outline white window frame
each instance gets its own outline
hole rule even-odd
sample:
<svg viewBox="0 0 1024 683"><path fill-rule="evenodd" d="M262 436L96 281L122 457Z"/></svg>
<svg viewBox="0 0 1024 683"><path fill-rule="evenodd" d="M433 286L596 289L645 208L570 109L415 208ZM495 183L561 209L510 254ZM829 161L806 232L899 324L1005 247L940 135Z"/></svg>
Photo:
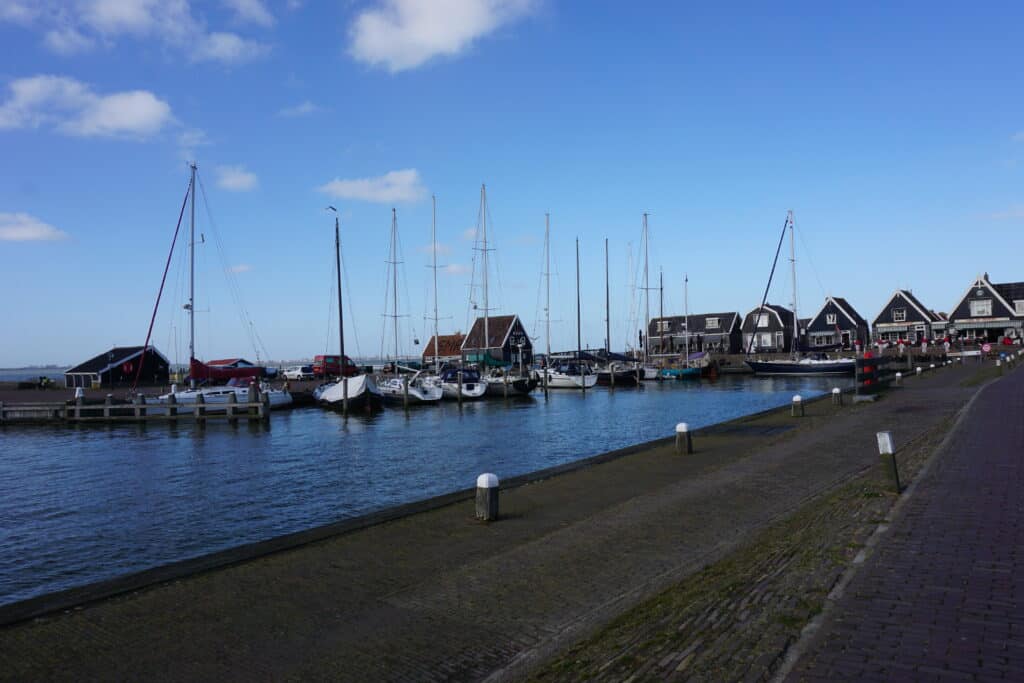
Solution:
<svg viewBox="0 0 1024 683"><path fill-rule="evenodd" d="M894 308L892 311L893 322L899 323L900 322L906 322L906 308Z"/></svg>
<svg viewBox="0 0 1024 683"><path fill-rule="evenodd" d="M671 321L666 320L657 321L657 332L665 332L670 331L670 325Z"/></svg>
<svg viewBox="0 0 1024 683"><path fill-rule="evenodd" d="M758 314L756 327L759 329L769 327L769 315L771 314L765 313Z"/></svg>
<svg viewBox="0 0 1024 683"><path fill-rule="evenodd" d="M982 299L980 300L970 300L970 317L992 317L992 299Z"/></svg>
<svg viewBox="0 0 1024 683"><path fill-rule="evenodd" d="M833 325L837 324L837 313L826 313L826 324Z"/></svg>
<svg viewBox="0 0 1024 683"><path fill-rule="evenodd" d="M1018 315L1024 315L1024 300L1014 300L1015 313Z"/></svg>
<svg viewBox="0 0 1024 683"><path fill-rule="evenodd" d="M705 329L720 329L720 319L717 317L709 317L705 319Z"/></svg>

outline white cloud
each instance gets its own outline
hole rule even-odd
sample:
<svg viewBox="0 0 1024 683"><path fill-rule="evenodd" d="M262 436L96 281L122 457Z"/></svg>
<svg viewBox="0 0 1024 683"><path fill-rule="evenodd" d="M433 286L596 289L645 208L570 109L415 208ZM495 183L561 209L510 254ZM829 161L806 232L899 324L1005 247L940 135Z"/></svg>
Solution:
<svg viewBox="0 0 1024 683"><path fill-rule="evenodd" d="M265 5L261 0L223 0L223 3L235 12L236 18L240 21L251 23L266 27L274 26L275 20Z"/></svg>
<svg viewBox="0 0 1024 683"><path fill-rule="evenodd" d="M232 273L243 273L251 271L253 267L249 264L238 264L229 267L228 271Z"/></svg>
<svg viewBox="0 0 1024 683"><path fill-rule="evenodd" d="M0 241L54 241L66 239L68 234L26 213L0 213Z"/></svg>
<svg viewBox="0 0 1024 683"><path fill-rule="evenodd" d="M0 105L0 129L33 128L48 125L65 134L86 137L111 137L144 138L156 133L173 120L170 106L151 92L139 90L100 95L94 93L88 85L71 78L49 75L40 75L16 80L9 83L10 97Z"/></svg>
<svg viewBox="0 0 1024 683"><path fill-rule="evenodd" d="M471 273L471 268L464 264L450 264L444 267L443 271L450 275L463 275Z"/></svg>
<svg viewBox="0 0 1024 683"><path fill-rule="evenodd" d="M474 227L470 227L463 231L461 235L463 240L470 241L475 241L477 234L477 229Z"/></svg>
<svg viewBox="0 0 1024 683"><path fill-rule="evenodd" d="M455 56L467 48L476 40L492 32L501 26L521 18L532 9L535 0L433 0L426 2L419 0L379 0L378 7L360 12L350 28L350 55L357 60L375 66L381 66L393 73L418 67L436 56Z"/></svg>
<svg viewBox="0 0 1024 683"><path fill-rule="evenodd" d="M0 0L0 19L40 29L45 47L59 54L70 55L81 53L99 42L106 46L113 46L118 38L126 36L149 43L155 42L182 51L193 61L218 61L234 65L269 53L270 46L230 33L209 30L205 21L193 16L189 0L39 0L32 3L22 0ZM267 26L274 21L261 0L223 0L233 8L238 19Z"/></svg>
<svg viewBox="0 0 1024 683"><path fill-rule="evenodd" d="M381 176L361 179L335 179L317 188L320 191L334 198L351 199L380 203L417 201L426 194L417 169L404 169L389 172Z"/></svg>
<svg viewBox="0 0 1024 683"><path fill-rule="evenodd" d="M180 155L183 159L190 160L196 160L196 148L212 144L204 131L200 129L186 129L179 134L177 140Z"/></svg>
<svg viewBox="0 0 1024 683"><path fill-rule="evenodd" d="M244 166L238 165L234 166L220 166L216 168L217 178L217 184L220 188L232 191L248 191L254 189L258 186L258 179L255 174L246 170Z"/></svg>
<svg viewBox="0 0 1024 683"><path fill-rule="evenodd" d="M232 64L242 63L259 58L269 52L269 46L255 41L244 39L233 33L215 32L203 36L198 42L193 50L188 53L193 61L217 61Z"/></svg>
<svg viewBox="0 0 1024 683"><path fill-rule="evenodd" d="M451 252L451 248L447 245L439 243L435 245L423 245L417 248L421 253L432 254L435 250L438 255L448 254Z"/></svg>
<svg viewBox="0 0 1024 683"><path fill-rule="evenodd" d="M321 108L307 99L306 101L294 106L281 109L278 113L279 116L288 117L298 117L307 115L318 112Z"/></svg>
<svg viewBox="0 0 1024 683"><path fill-rule="evenodd" d="M46 48L59 55L68 56L87 52L94 47L95 41L72 27L64 27L47 31L43 41Z"/></svg>

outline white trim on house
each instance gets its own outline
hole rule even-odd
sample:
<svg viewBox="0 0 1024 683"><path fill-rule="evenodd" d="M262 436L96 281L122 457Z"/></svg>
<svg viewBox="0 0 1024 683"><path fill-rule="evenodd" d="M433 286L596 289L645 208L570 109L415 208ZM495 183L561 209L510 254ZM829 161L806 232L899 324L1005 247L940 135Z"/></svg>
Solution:
<svg viewBox="0 0 1024 683"><path fill-rule="evenodd" d="M912 293L906 290L897 290L894 296L898 295L906 302L921 314L925 319L929 324L935 320L936 316L916 305L912 296Z"/></svg>
<svg viewBox="0 0 1024 683"><path fill-rule="evenodd" d="M1004 305L1006 310L1012 314L1016 314L1014 306L1010 305L987 279L983 275L978 277L970 287L966 290L952 310L954 312L959 309L961 305L968 298L972 291L979 287L985 287L996 298Z"/></svg>

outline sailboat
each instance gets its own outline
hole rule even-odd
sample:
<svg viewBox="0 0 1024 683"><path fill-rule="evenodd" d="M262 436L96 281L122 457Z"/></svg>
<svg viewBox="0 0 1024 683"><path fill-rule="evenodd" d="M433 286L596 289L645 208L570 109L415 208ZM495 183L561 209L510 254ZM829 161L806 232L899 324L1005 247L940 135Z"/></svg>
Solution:
<svg viewBox="0 0 1024 683"><path fill-rule="evenodd" d="M481 255L482 268L483 318L483 334L480 344L482 352L480 374L480 381L484 387L486 395L494 397L521 396L529 395L538 385L538 376L514 364L508 364L503 367L492 367L491 349L502 345L502 340L495 341L491 336L491 326L489 300L489 252L493 250L488 247L487 203L486 186L482 184L480 197ZM471 328L470 339L474 332ZM522 356L520 349L520 361Z"/></svg>
<svg viewBox="0 0 1024 683"><path fill-rule="evenodd" d="M702 372L701 368L691 362L689 345L690 339L689 317L688 310L688 276L684 276L684 341L685 347L684 354L681 365L674 367L661 369L662 378L683 379L700 379Z"/></svg>
<svg viewBox="0 0 1024 683"><path fill-rule="evenodd" d="M335 242L340 352L339 358L340 376L337 381L320 387L314 392L314 398L322 405L328 408L340 410L345 414L353 410L368 410L380 409L382 402L382 395L372 376L367 374L358 374L354 376L346 376L345 366L347 358L345 354L342 294L341 281L340 240L339 218L335 207L329 205L328 209L335 213Z"/></svg>
<svg viewBox="0 0 1024 683"><path fill-rule="evenodd" d="M606 336L604 354L604 365L598 367L596 372L598 384L610 386L637 386L640 374L627 357L612 353L610 349L611 345L610 331L611 327L610 314L610 292L608 239L606 237L605 241L606 309Z"/></svg>
<svg viewBox="0 0 1024 683"><path fill-rule="evenodd" d="M797 313L797 298L794 224L793 211L789 210L783 228L783 234L780 238L779 247L787 229L790 233L790 246L791 276L793 292L793 333L791 345L791 358L779 360L755 360L749 357L751 343L747 351L748 357L744 362L758 375L850 375L855 373L856 360L851 358L837 358L829 359L822 354L818 357L802 358L798 357L799 337L799 319ZM765 303L771 283L771 275L758 314L765 309ZM778 248L772 270L773 274L778 258Z"/></svg>
<svg viewBox="0 0 1024 683"><path fill-rule="evenodd" d="M644 266L643 271L644 281L645 317L643 353L640 374L641 380L655 380L659 378L659 370L649 362L649 334L650 326L649 273L648 244L649 240L648 221L648 215L646 211L642 216L642 238L644 253Z"/></svg>
<svg viewBox="0 0 1024 683"><path fill-rule="evenodd" d="M191 173L188 194L190 205L190 279L189 300L185 307L188 312L190 337L189 350L190 361L189 388L181 390L174 384L170 392L157 397L157 403L168 403L173 399L179 406L179 412L188 412L201 396L207 413L225 409L229 402L250 403L250 387L268 400L272 409L290 406L293 401L291 394L285 390L272 388L261 380L265 372L264 368L256 367L217 368L206 365L195 357L195 221L197 164L192 163L190 167ZM196 387L197 380L229 380L233 385L212 387Z"/></svg>
<svg viewBox="0 0 1024 683"><path fill-rule="evenodd" d="M597 384L597 375L582 358L581 329L580 289L579 266L579 240L576 239L576 284L577 306L577 347L575 360L562 363L554 367L548 367L543 370L545 374L545 383L548 388L561 389L575 389L585 391Z"/></svg>
<svg viewBox="0 0 1024 683"><path fill-rule="evenodd" d="M392 377L381 379L378 385L384 400L390 403L406 405L436 404L442 397L442 389L439 383L429 381L428 377L417 371L412 378L404 379L399 376L399 350L397 276L398 259L397 242L397 212L393 207L392 216L389 266L392 278L392 297L393 305L391 317L393 321L394 335L394 373Z"/></svg>

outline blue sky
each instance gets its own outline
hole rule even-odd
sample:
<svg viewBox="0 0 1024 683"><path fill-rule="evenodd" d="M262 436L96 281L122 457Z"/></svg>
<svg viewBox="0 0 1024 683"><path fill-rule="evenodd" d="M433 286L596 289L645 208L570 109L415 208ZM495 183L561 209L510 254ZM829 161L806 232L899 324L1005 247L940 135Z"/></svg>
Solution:
<svg viewBox="0 0 1024 683"><path fill-rule="evenodd" d="M390 209L396 207L404 260L400 307L403 354L428 337L430 195L438 196L441 331L466 330L472 250L481 183L487 183L497 266L491 273L491 306L522 317L531 331L537 319L545 212L551 212L553 347L575 346L574 239L581 238L584 342L599 347L604 336L604 238L611 242L612 346L621 348L635 337L629 254L636 268L642 212L650 212L652 282L664 270L666 313L681 313L683 274L690 273L690 311L746 311L758 305L786 209L796 211L800 310L816 311L826 293L846 297L870 320L897 287L910 288L930 307L947 311L982 270L998 282L1024 280L1024 94L1019 33L1024 11L1018 4L783 3L767 6L687 7L680 3L555 2L551 0L378 0L333 3L291 0L83 0L76 2L0 0L0 140L4 161L0 169L0 366L75 362L113 345L142 343L194 157L225 252L221 261L202 200L196 220L207 241L199 247L197 356L254 356L248 322L274 360L306 357L337 347L332 311L333 219L324 206L340 208L348 283L346 333L349 354L376 355L381 347ZM181 242L152 339L165 354L186 360ZM790 302L788 276L772 288L771 302ZM248 316L238 314L231 285L236 282Z"/></svg>

